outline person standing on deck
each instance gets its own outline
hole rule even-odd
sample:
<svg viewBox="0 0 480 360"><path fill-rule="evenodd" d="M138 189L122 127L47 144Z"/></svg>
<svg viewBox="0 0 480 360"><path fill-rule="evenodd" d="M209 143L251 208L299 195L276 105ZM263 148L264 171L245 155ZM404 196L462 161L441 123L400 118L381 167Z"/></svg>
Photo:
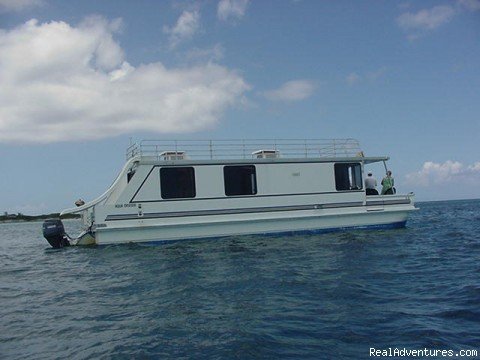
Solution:
<svg viewBox="0 0 480 360"><path fill-rule="evenodd" d="M366 195L378 195L378 191L376 189L377 184L377 180L373 177L371 172L369 172L367 177L365 180Z"/></svg>
<svg viewBox="0 0 480 360"><path fill-rule="evenodd" d="M392 176L392 171L388 170L385 177L383 178L381 183L382 187L381 194L384 195L393 195L395 192L394 183L394 179Z"/></svg>

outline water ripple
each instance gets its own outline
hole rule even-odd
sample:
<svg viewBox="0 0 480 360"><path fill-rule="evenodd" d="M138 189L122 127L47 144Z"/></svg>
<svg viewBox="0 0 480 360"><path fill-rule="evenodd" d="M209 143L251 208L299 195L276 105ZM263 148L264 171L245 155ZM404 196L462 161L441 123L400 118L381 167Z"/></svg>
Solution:
<svg viewBox="0 0 480 360"><path fill-rule="evenodd" d="M476 347L480 338L480 279L480 242L479 201L420 203L421 211L415 213L405 229L382 231L356 231L305 236L232 237L213 241L190 241L161 246L132 245L83 248L49 249L41 238L40 223L0 224L0 320L0 358L17 359L91 359L200 358L219 359L232 358L291 359L368 358L368 347L450 348L455 349ZM78 222L70 221L65 223L69 232L74 233L80 228Z"/></svg>

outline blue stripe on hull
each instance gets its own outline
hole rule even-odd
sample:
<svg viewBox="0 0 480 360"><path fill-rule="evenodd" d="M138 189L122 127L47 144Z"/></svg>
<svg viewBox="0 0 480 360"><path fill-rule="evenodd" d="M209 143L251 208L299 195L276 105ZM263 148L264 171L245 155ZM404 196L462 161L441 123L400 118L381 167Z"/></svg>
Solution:
<svg viewBox="0 0 480 360"><path fill-rule="evenodd" d="M290 231L276 232L260 233L239 235L231 235L234 236L265 236L274 237L283 236L304 235L308 235L329 233L342 231L355 230L366 230L393 229L404 228L406 225L406 221L392 223L368 225L342 227L321 229L307 230ZM214 237L192 238L179 239L175 240L159 240L142 242L138 242L138 244L147 245L161 245L174 243L182 241L201 240L208 240L223 239L231 236L222 236L220 237L216 236Z"/></svg>

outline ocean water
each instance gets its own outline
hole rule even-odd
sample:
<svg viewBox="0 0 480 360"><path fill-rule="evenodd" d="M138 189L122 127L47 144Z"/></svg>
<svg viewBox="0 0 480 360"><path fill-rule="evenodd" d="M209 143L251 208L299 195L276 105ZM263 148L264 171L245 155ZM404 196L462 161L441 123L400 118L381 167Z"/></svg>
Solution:
<svg viewBox="0 0 480 360"><path fill-rule="evenodd" d="M367 359L370 348L383 349L393 348L445 350L475 349L480 352L480 200L419 203L420 210L412 215L405 229L379 230L364 230L303 236L236 237L207 241L188 241L159 246L127 245L51 250L41 233L41 223L0 223L0 359ZM67 221L65 226L72 235L79 230L78 221Z"/></svg>

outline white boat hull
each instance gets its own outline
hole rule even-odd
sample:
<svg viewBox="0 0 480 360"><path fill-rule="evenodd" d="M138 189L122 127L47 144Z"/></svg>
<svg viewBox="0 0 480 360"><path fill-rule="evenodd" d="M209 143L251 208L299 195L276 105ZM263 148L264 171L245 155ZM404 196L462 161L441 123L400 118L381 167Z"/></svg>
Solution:
<svg viewBox="0 0 480 360"><path fill-rule="evenodd" d="M168 242L188 239L211 238L219 238L228 236L258 234L307 233L349 228L358 228L381 227L389 228L405 226L408 214L413 208L403 206L395 209L381 210L375 209L369 210L365 208L352 210L344 209L340 212L333 210L328 211L324 209L291 212L280 214L263 214L254 216L250 215L224 215L220 220L218 216L200 216L195 218L175 219L150 219L124 220L113 222L106 227L97 229L95 236L97 244L117 244L133 242Z"/></svg>

